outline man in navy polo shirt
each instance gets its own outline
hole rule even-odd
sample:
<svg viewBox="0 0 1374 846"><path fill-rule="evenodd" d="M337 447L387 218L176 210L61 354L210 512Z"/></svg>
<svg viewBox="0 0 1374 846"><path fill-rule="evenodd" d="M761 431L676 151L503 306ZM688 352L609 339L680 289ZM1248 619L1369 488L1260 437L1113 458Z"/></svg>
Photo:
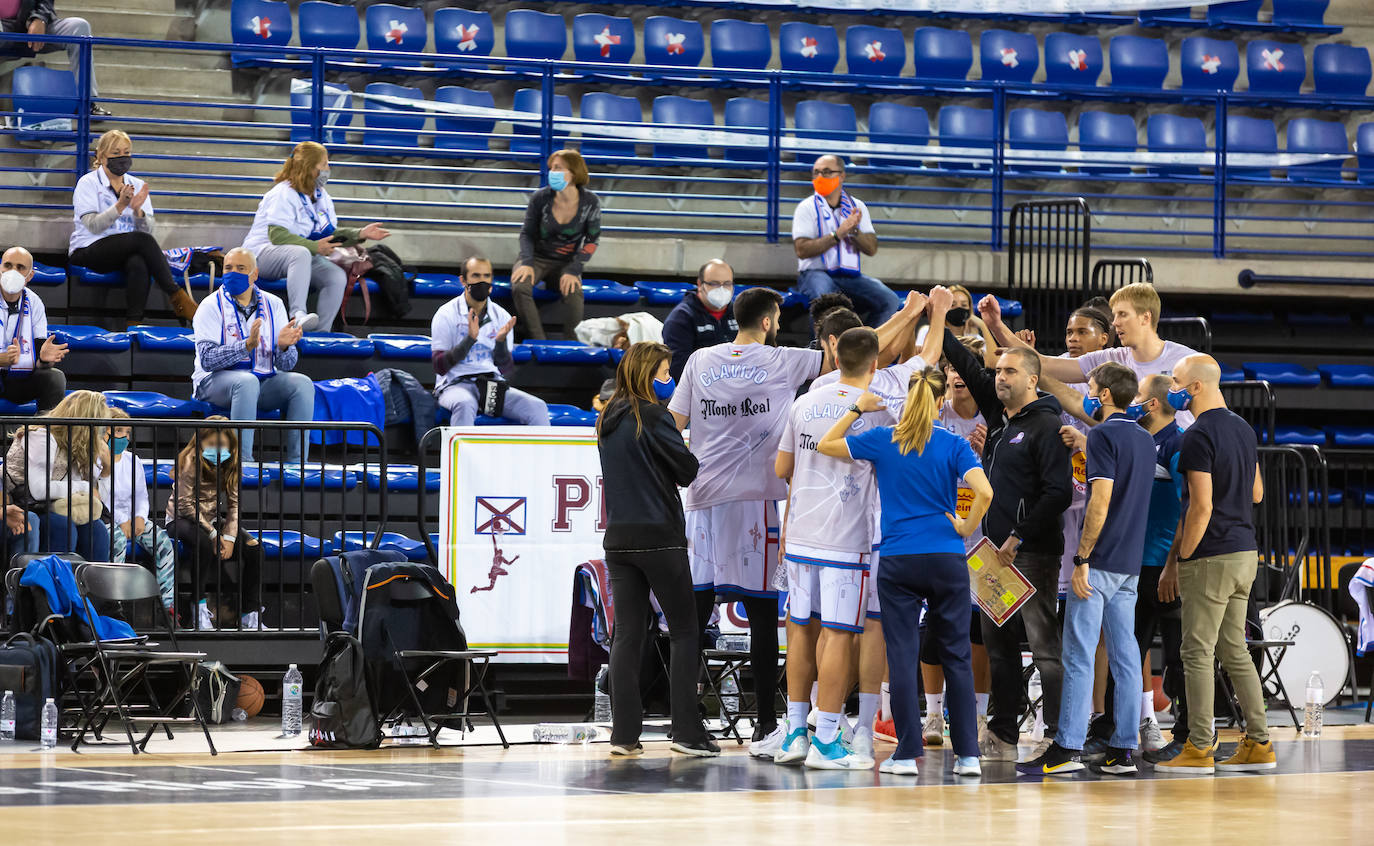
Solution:
<svg viewBox="0 0 1374 846"><path fill-rule="evenodd" d="M1154 476L1155 456L1153 438L1125 413L1139 389L1136 376L1126 365L1107 361L1089 374L1088 392L1083 401L1084 413L1103 421L1088 432L1086 440L1087 478L1091 487L1067 603L1062 654L1064 676L1059 729L1054 742L1042 757L1016 766L1024 774L1061 775L1084 769L1079 758L1088 728L1094 678L1094 658L1100 634L1104 631L1110 670L1119 691L1131 691L1141 678L1141 663L1134 635L1136 593L1145 541L1145 520ZM1138 706L1133 696L1116 696L1115 730L1101 772L1124 775L1136 772L1132 753L1138 744L1136 717Z"/></svg>

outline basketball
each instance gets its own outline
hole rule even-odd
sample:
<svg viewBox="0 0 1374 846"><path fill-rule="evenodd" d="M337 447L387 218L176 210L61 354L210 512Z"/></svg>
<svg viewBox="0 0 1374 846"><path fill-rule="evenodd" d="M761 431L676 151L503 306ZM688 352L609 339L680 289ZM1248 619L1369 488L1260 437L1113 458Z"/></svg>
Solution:
<svg viewBox="0 0 1374 846"><path fill-rule="evenodd" d="M242 708L249 718L257 716L263 707L265 696L262 684L255 678L248 675L240 675L240 686L236 704L238 708Z"/></svg>

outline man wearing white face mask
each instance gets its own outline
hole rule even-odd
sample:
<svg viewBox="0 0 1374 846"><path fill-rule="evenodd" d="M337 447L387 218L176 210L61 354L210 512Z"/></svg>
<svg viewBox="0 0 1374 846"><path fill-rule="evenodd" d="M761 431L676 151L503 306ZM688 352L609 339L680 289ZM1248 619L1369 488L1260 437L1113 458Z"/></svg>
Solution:
<svg viewBox="0 0 1374 846"><path fill-rule="evenodd" d="M64 373L54 367L67 355L68 347L49 336L45 306L37 295L27 290L27 284L33 275L33 258L27 249L16 246L8 249L0 260L0 290L6 307L4 325L3 346L0 350L0 398L18 405L37 400L39 413L51 410L64 396L66 382Z"/></svg>
<svg viewBox="0 0 1374 846"><path fill-rule="evenodd" d="M666 318L663 328L663 340L672 352L670 372L674 380L679 379L689 357L695 350L728 342L739 332L733 311L734 282L732 267L722 259L717 258L706 262L698 271L696 291L683 297Z"/></svg>

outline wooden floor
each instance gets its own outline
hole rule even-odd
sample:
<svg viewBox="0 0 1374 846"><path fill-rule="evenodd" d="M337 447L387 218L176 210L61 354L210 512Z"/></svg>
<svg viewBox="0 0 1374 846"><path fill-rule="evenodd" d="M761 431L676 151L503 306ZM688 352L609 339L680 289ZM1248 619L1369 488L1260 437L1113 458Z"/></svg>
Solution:
<svg viewBox="0 0 1374 846"><path fill-rule="evenodd" d="M583 747L541 746L385 749L369 752L260 752L117 754L113 751L0 754L0 843L183 844L369 844L621 844L857 844L992 843L1113 844L1374 844L1374 726L1329 727L1321 741L1294 741L1291 730L1276 734L1280 768L1275 774L1172 778L1145 772L1132 780L1093 776L1046 780L1016 776L1009 764L987 765L982 780L954 780L947 755L931 749L916 780L865 772L817 772L753 760L732 744L720 760L694 760L671 754L664 743L653 743L642 759L609 759L604 743Z"/></svg>

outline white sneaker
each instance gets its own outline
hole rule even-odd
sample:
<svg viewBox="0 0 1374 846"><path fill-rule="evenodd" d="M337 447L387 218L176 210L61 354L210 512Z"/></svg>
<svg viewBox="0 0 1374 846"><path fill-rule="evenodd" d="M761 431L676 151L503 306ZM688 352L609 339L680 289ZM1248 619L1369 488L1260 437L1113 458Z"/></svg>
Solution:
<svg viewBox="0 0 1374 846"><path fill-rule="evenodd" d="M853 736L849 743L850 750L853 757L862 763L862 768L871 768L874 764L874 739L872 730L861 727L857 727L854 732Z"/></svg>
<svg viewBox="0 0 1374 846"><path fill-rule="evenodd" d="M215 628L213 615L209 608L207 601L203 600L197 604L197 630L202 631L213 631Z"/></svg>
<svg viewBox="0 0 1374 846"><path fill-rule="evenodd" d="M1019 759L1017 763L1024 763L1037 760L1047 752L1054 740L1050 738L1042 738L1032 749L1024 759Z"/></svg>
<svg viewBox="0 0 1374 846"><path fill-rule="evenodd" d="M1164 748L1167 743L1156 720L1147 718L1142 720L1139 727L1140 743L1142 751L1155 752Z"/></svg>
<svg viewBox="0 0 1374 846"><path fill-rule="evenodd" d="M274 631L277 630L262 623L260 617L260 613L255 611L246 613L241 616L241 630L250 631Z"/></svg>
<svg viewBox="0 0 1374 846"><path fill-rule="evenodd" d="M984 760L992 762L1015 762L1017 758L1017 747L1001 740L995 733L988 731L983 741L979 744L980 757Z"/></svg>
<svg viewBox="0 0 1374 846"><path fill-rule="evenodd" d="M981 777L981 768L978 757L968 757L958 757L953 769L954 774L958 776Z"/></svg>
<svg viewBox="0 0 1374 846"><path fill-rule="evenodd" d="M822 743L818 740L811 743L804 766L811 769L836 770L871 768L871 762L865 762L855 756L838 736L834 741L828 744Z"/></svg>
<svg viewBox="0 0 1374 846"><path fill-rule="evenodd" d="M914 776L918 775L918 767L915 759L899 760L890 757L882 762L878 768L879 772L887 774Z"/></svg>
<svg viewBox="0 0 1374 846"><path fill-rule="evenodd" d="M775 763L784 764L793 763L805 760L810 748L809 733L805 727L794 730L790 729L790 723L784 723L785 736L773 758Z"/></svg>
<svg viewBox="0 0 1374 846"><path fill-rule="evenodd" d="M926 746L937 747L942 746L945 727L943 714L932 712L926 718L923 724L923 741Z"/></svg>
<svg viewBox="0 0 1374 846"><path fill-rule="evenodd" d="M304 332L310 331L317 327L319 323L318 315L314 313L309 313L302 311L297 311L292 316L297 322L298 327Z"/></svg>
<svg viewBox="0 0 1374 846"><path fill-rule="evenodd" d="M778 751L782 748L782 744L786 736L786 730L784 725L780 724L771 732L762 738L751 742L749 748L749 754L754 757L775 759Z"/></svg>

